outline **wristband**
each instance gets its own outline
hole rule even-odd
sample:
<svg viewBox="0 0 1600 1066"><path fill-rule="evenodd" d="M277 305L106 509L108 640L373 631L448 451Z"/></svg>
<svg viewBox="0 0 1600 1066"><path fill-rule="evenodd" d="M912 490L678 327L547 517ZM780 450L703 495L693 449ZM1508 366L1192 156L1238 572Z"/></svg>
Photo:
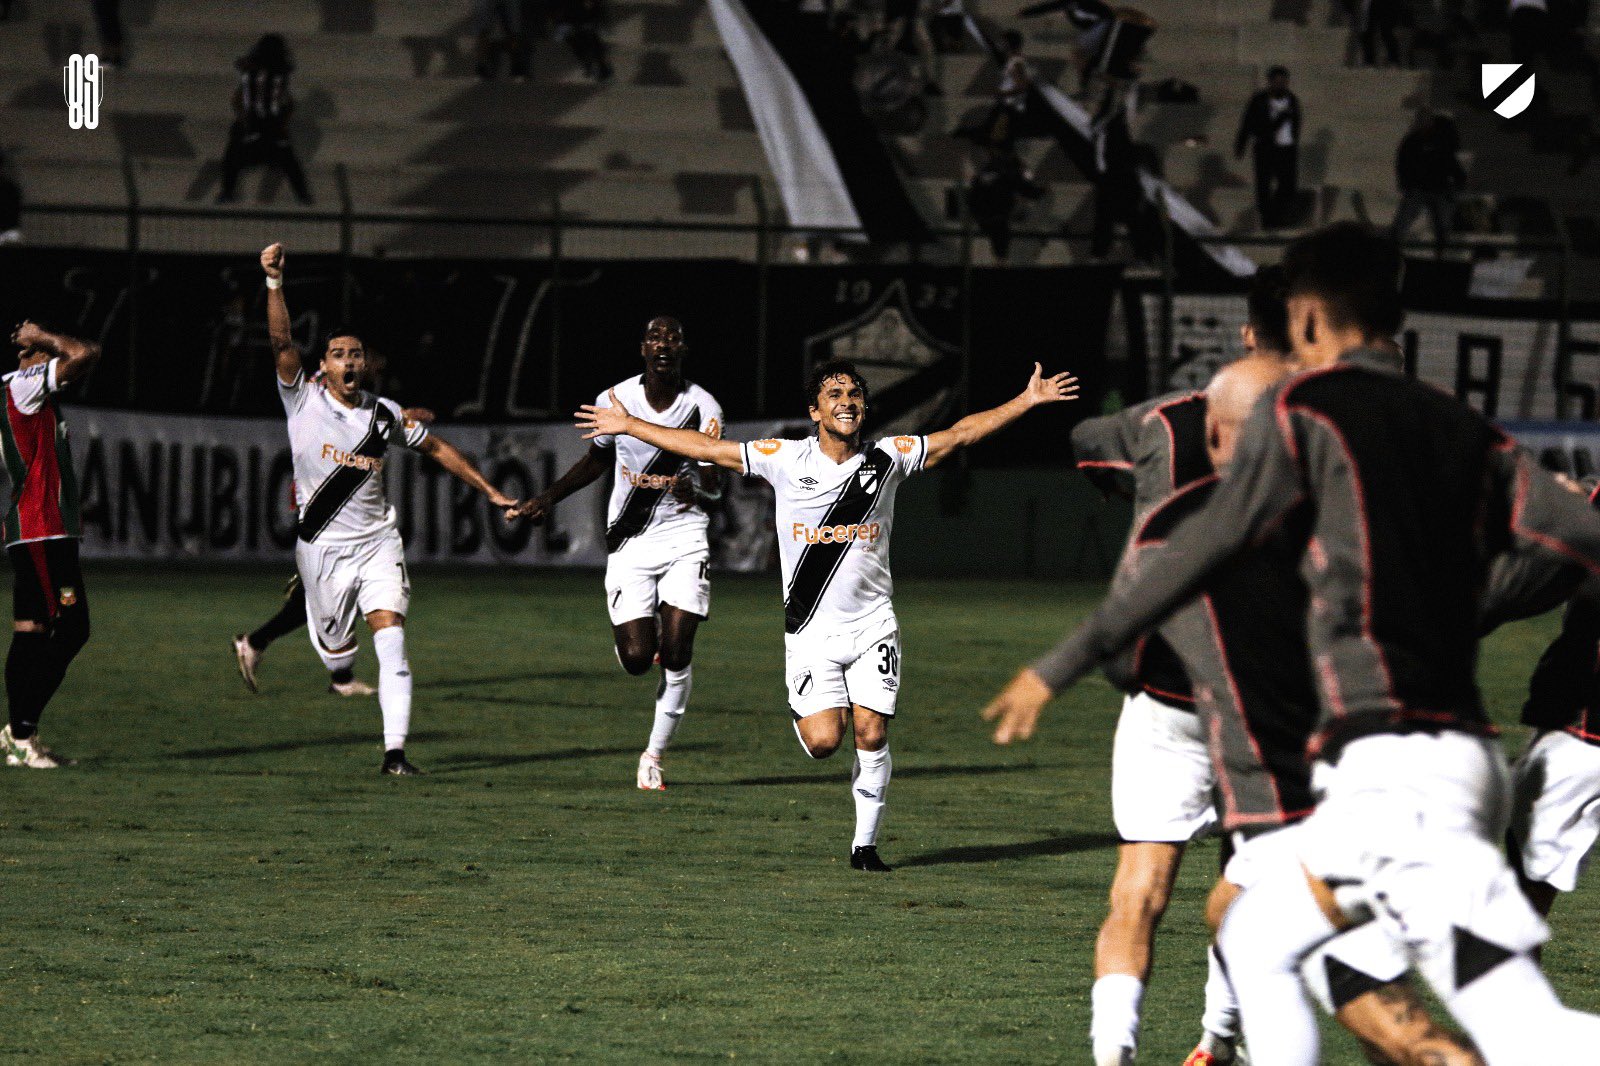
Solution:
<svg viewBox="0 0 1600 1066"><path fill-rule="evenodd" d="M274 277L268 276L266 279L266 287L270 290L281 289L283 284L281 277Z"/></svg>

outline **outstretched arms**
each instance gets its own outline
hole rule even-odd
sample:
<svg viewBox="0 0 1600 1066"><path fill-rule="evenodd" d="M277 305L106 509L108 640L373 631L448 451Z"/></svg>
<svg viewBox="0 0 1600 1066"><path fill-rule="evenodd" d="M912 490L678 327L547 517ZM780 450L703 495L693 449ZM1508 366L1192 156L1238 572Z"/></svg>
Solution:
<svg viewBox="0 0 1600 1066"><path fill-rule="evenodd" d="M274 243L261 252L260 262L267 279L267 304L269 335L278 379L283 385L292 385L303 370L300 352L291 339L290 319L283 291L283 282L286 257L281 243Z"/></svg>
<svg viewBox="0 0 1600 1066"><path fill-rule="evenodd" d="M416 450L434 459L448 472L485 495L494 505L502 509L507 520L519 517L525 505L500 493L484 476L474 463L452 445L435 435L429 434L416 446Z"/></svg>
<svg viewBox="0 0 1600 1066"><path fill-rule="evenodd" d="M573 464L571 468L543 491L528 501L523 513L536 524L543 521L551 507L600 478L612 464L606 450L592 445L589 450Z"/></svg>
<svg viewBox="0 0 1600 1066"><path fill-rule="evenodd" d="M712 464L736 471L743 471L740 442L717 439L696 430L668 428L630 416L614 391L608 393L610 407L583 405L575 415L577 427L586 431L584 439L615 435L628 435L663 450L694 460Z"/></svg>
<svg viewBox="0 0 1600 1066"><path fill-rule="evenodd" d="M21 349L42 349L48 352L58 361L54 371L57 387L65 386L82 377L92 368L101 355L99 344L46 330L31 321L23 321L12 334L11 341Z"/></svg>
<svg viewBox="0 0 1600 1066"><path fill-rule="evenodd" d="M933 467L958 448L969 446L995 433L1038 405L1078 399L1077 378L1066 372L1043 379L1041 365L1036 363L1026 388L1016 397L1001 406L966 416L949 428L927 435L927 452L923 467Z"/></svg>

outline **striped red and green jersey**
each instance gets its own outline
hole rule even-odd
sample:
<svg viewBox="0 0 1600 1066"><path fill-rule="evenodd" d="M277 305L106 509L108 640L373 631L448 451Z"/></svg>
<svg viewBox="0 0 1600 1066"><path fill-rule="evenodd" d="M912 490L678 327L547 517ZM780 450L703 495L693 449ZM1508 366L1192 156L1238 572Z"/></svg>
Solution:
<svg viewBox="0 0 1600 1066"><path fill-rule="evenodd" d="M0 445L11 486L10 502L2 525L5 546L40 540L81 537L80 498L68 443L67 428L51 396L58 390L58 358L5 375L5 419L0 428Z"/></svg>

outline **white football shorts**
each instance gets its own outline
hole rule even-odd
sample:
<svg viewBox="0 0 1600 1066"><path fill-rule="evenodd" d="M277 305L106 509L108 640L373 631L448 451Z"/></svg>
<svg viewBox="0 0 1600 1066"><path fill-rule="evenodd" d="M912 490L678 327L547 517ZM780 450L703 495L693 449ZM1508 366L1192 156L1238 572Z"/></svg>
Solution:
<svg viewBox="0 0 1600 1066"><path fill-rule="evenodd" d="M1573 892L1600 832L1600 748L1562 731L1552 731L1537 738L1514 767L1514 794L1511 836L1520 853L1523 872L1528 878L1546 883L1563 892Z"/></svg>
<svg viewBox="0 0 1600 1066"><path fill-rule="evenodd" d="M1219 822L1213 799L1214 773L1198 713L1171 707L1142 692L1125 698L1115 734L1112 761L1112 806L1115 828L1124 842L1186 842L1212 832Z"/></svg>
<svg viewBox="0 0 1600 1066"><path fill-rule="evenodd" d="M299 541L296 545L296 562L306 594L307 623L313 640L325 651L339 651L354 643L357 623L372 611L385 610L404 615L408 613L410 590L402 540L398 532L391 530L359 543L320 545Z"/></svg>
<svg viewBox="0 0 1600 1066"><path fill-rule="evenodd" d="M610 621L614 625L654 615L659 604L666 604L702 618L708 617L710 600L709 551L703 531L698 536L661 538L635 537L608 556L605 578L605 588Z"/></svg>
<svg viewBox="0 0 1600 1066"><path fill-rule="evenodd" d="M842 632L785 634L785 659L790 708L799 719L833 708L858 705L886 716L894 716L901 673L900 644L897 622L893 616L856 630Z"/></svg>

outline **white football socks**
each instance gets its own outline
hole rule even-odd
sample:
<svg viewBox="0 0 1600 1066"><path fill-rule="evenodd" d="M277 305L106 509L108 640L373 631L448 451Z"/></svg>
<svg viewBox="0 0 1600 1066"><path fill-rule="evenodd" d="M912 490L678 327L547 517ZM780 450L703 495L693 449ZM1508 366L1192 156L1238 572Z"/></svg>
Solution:
<svg viewBox="0 0 1600 1066"><path fill-rule="evenodd" d="M693 667L689 665L680 670L670 670L663 668L655 702L654 723L646 752L657 759L662 756L685 713L693 682Z"/></svg>
<svg viewBox="0 0 1600 1066"><path fill-rule="evenodd" d="M1320 1041L1315 1010L1299 976L1299 962L1309 951L1338 932L1316 903L1299 862L1287 862L1265 874L1235 900L1222 924L1217 941L1240 1006L1245 1040L1254 1061L1281 1066L1315 1066L1319 1059Z"/></svg>
<svg viewBox="0 0 1600 1066"><path fill-rule="evenodd" d="M851 784L856 814L856 825L853 847L863 847L875 845L886 806L886 793L892 770L892 761L887 743L883 748L873 752L857 749Z"/></svg>
<svg viewBox="0 0 1600 1066"><path fill-rule="evenodd" d="M391 626L374 631L374 646L379 663L379 701L383 719L385 750L404 749L409 729L413 684L405 649L405 636L403 627Z"/></svg>
<svg viewBox="0 0 1600 1066"><path fill-rule="evenodd" d="M1238 1002L1215 945L1208 947L1208 974L1204 992L1204 1009L1201 1021L1205 1034L1202 1040L1202 1049L1215 1054L1224 1050L1231 1052L1239 1037L1240 1025Z"/></svg>
<svg viewBox="0 0 1600 1066"><path fill-rule="evenodd" d="M1140 978L1127 974L1108 974L1096 980L1091 992L1091 1043L1096 1066L1120 1066L1124 1062L1131 1062L1136 1047L1144 985Z"/></svg>

